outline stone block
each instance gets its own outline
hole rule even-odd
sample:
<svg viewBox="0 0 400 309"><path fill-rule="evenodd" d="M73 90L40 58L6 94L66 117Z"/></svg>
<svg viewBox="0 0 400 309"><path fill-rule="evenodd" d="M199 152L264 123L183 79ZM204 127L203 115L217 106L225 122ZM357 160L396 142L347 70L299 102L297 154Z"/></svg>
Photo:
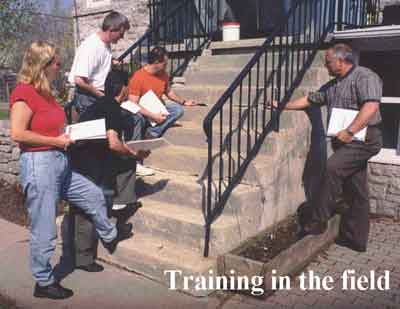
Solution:
<svg viewBox="0 0 400 309"><path fill-rule="evenodd" d="M397 192L397 194L392 194L388 193L385 200L390 202L397 203L399 206L400 204L400 192Z"/></svg>
<svg viewBox="0 0 400 309"><path fill-rule="evenodd" d="M19 160L20 154L20 148L18 147L14 147L12 151L11 158L13 160Z"/></svg>
<svg viewBox="0 0 400 309"><path fill-rule="evenodd" d="M19 182L19 180L18 176L9 174L10 173L0 173L0 179L10 184L15 184Z"/></svg>
<svg viewBox="0 0 400 309"><path fill-rule="evenodd" d="M13 149L13 146L11 145L0 145L0 152L9 153L11 153Z"/></svg>
<svg viewBox="0 0 400 309"><path fill-rule="evenodd" d="M390 177L389 177L385 175L373 175L375 176L370 175L369 176L368 180L370 185L380 185L384 186L390 181Z"/></svg>
<svg viewBox="0 0 400 309"><path fill-rule="evenodd" d="M0 163L8 163L11 159L12 158L10 154L8 153L1 153L0 151Z"/></svg>
<svg viewBox="0 0 400 309"><path fill-rule="evenodd" d="M19 173L19 165L18 161L12 161L14 162L9 162L8 165L8 171L13 174L16 175L20 174Z"/></svg>
<svg viewBox="0 0 400 309"><path fill-rule="evenodd" d="M370 183L369 187L370 195L371 198L374 198L378 200L384 200L386 196L387 187L382 185L371 185Z"/></svg>

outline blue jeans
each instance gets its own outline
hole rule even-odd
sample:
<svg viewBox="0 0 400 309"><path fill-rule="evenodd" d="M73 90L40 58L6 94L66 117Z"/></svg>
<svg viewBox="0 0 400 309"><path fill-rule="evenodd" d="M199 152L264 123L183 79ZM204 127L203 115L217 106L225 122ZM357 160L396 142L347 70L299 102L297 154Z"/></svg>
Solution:
<svg viewBox="0 0 400 309"><path fill-rule="evenodd" d="M133 115L130 111L122 110L122 117L123 121L122 125L123 129L123 136L125 141L138 140L142 140L144 136L144 133L146 124L146 120L142 115L138 113Z"/></svg>
<svg viewBox="0 0 400 309"><path fill-rule="evenodd" d="M147 129L147 133L156 138L162 136L168 128L172 126L179 118L183 116L184 112L184 109L182 105L175 103L166 103L166 108L169 113L169 114L164 122L153 127L151 126Z"/></svg>
<svg viewBox="0 0 400 309"><path fill-rule="evenodd" d="M31 262L31 268L35 281L42 286L51 285L55 280L50 260L55 250L57 237L56 228L56 217L57 205L61 199L69 201L89 215L95 226L98 234L105 242L110 242L116 237L117 233L116 227L108 219L105 199L101 189L82 175L72 171L66 154L57 150L50 151L22 152L20 159L20 175L22 187L26 198L26 204L31 222L30 240Z"/></svg>
<svg viewBox="0 0 400 309"><path fill-rule="evenodd" d="M73 104L75 107L81 118L88 110L90 110L91 105L92 106L97 102L97 98L93 96L81 93L79 93L76 89L75 92L73 100Z"/></svg>

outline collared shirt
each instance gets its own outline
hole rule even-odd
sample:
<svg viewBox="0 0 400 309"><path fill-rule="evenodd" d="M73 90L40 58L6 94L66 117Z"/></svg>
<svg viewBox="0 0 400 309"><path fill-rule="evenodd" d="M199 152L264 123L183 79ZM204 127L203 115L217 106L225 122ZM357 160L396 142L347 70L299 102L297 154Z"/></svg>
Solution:
<svg viewBox="0 0 400 309"><path fill-rule="evenodd" d="M380 103L382 95L382 82L378 75L371 70L367 68L359 66L353 66L347 74L343 77L334 79L325 84L316 92L309 92L308 99L311 104L324 105L328 105L328 116L329 118L333 107L353 110L360 110L365 102L373 101ZM379 110L369 121L368 126L374 126L380 123L382 120Z"/></svg>

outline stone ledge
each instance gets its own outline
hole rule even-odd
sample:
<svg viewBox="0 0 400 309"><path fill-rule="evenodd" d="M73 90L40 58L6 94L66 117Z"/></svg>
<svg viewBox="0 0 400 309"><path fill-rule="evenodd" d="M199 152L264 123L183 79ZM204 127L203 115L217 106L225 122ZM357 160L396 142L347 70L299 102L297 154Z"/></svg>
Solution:
<svg viewBox="0 0 400 309"><path fill-rule="evenodd" d="M400 155L396 155L396 149L383 148L376 156L372 157L369 161L369 163L375 163L391 165L399 165L400 167Z"/></svg>

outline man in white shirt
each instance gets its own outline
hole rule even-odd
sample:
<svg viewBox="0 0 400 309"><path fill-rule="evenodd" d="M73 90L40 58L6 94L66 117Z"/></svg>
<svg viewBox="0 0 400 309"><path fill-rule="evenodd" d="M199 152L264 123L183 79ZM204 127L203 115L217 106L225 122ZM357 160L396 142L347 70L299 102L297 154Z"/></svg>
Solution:
<svg viewBox="0 0 400 309"><path fill-rule="evenodd" d="M101 30L92 34L83 41L77 50L69 76L69 82L75 85L74 105L80 115L86 112L88 107L95 103L97 98L104 96L104 83L114 61L111 49L111 44L116 44L119 40L123 38L125 33L130 27L127 17L117 12L113 11L107 15L104 19Z"/></svg>

